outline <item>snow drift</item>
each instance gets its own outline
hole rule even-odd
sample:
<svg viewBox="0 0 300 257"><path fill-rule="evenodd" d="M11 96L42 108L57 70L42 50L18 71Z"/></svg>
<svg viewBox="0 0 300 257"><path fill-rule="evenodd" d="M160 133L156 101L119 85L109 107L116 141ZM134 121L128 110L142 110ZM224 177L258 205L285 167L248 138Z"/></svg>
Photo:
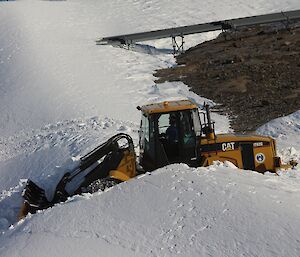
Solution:
<svg viewBox="0 0 300 257"><path fill-rule="evenodd" d="M121 184L103 193L73 197L67 202L27 218L18 224L11 227L1 240L1 256L54 256L66 256L71 253L75 256L87 255L92 256L206 256L299 256L300 221L299 217L300 205L299 183L289 178L260 174L249 171L241 171L228 164L215 163L212 167L194 169L184 165L172 165Z"/></svg>

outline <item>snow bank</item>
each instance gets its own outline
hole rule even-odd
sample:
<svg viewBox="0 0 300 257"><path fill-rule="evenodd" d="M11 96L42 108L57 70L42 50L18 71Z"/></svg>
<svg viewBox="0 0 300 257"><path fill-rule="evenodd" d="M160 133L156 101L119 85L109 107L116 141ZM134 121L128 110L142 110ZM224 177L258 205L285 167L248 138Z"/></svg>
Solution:
<svg viewBox="0 0 300 257"><path fill-rule="evenodd" d="M264 135L270 136L276 139L278 149L279 149L278 153L286 162L292 159L296 160L296 161L300 162L300 111L291 114L290 115L273 120L257 129L257 133Z"/></svg>
<svg viewBox="0 0 300 257"><path fill-rule="evenodd" d="M103 193L73 197L67 202L27 218L3 234L0 242L1 256L69 256L95 255L116 256L273 256L299 256L300 222L299 218L300 206L299 184L293 180L276 176L266 176L248 171L242 171L217 163L212 167L194 169L184 165L172 165L121 184Z"/></svg>

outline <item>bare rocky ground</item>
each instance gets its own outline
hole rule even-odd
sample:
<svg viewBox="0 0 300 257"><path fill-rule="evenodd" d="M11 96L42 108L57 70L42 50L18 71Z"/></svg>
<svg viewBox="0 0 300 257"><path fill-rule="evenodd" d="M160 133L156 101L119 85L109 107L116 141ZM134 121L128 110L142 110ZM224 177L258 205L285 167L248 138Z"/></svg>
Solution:
<svg viewBox="0 0 300 257"><path fill-rule="evenodd" d="M191 90L220 104L218 109L230 115L232 128L237 132L246 132L253 131L261 125L275 118L287 115L300 109L300 24L287 28L279 25L250 27L239 31L231 31L222 33L214 40L205 42L190 49L176 57L178 65L173 68L158 70L154 75L158 78L155 83L161 83L165 81L181 81L190 86Z"/></svg>

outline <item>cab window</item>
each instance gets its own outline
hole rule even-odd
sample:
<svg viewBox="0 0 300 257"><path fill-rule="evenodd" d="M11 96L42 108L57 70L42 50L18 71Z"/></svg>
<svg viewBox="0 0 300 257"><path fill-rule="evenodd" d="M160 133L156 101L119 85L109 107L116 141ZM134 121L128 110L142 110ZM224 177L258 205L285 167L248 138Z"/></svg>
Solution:
<svg viewBox="0 0 300 257"><path fill-rule="evenodd" d="M180 112L180 119L181 131L182 137L183 147L189 147L194 146L195 142L195 136L194 125L192 121L192 115L191 111L182 111L184 112Z"/></svg>

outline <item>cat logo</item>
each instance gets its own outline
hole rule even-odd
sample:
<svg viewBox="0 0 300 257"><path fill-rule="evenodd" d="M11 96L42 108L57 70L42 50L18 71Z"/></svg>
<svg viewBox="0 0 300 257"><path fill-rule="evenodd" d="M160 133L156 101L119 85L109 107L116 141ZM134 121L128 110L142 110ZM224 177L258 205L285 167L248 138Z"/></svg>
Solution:
<svg viewBox="0 0 300 257"><path fill-rule="evenodd" d="M226 143L222 143L222 151L228 151L235 150L235 142L230 142Z"/></svg>
<svg viewBox="0 0 300 257"><path fill-rule="evenodd" d="M265 155L262 153L258 153L258 155L257 153L255 157L257 162L259 163L263 163L265 160Z"/></svg>

